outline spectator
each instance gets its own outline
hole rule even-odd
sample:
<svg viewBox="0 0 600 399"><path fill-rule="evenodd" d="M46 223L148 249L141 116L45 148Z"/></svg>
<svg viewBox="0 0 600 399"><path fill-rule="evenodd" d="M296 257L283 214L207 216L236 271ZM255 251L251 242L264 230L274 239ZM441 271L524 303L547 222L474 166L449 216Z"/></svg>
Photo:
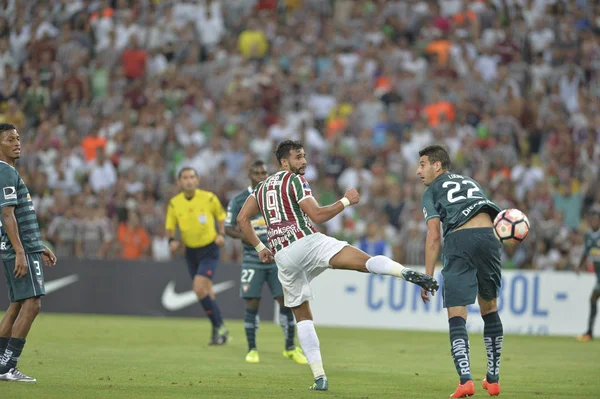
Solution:
<svg viewBox="0 0 600 399"><path fill-rule="evenodd" d="M121 258L128 260L137 260L145 258L149 253L151 243L149 234L146 230L140 223L139 215L135 212L128 212L128 217L126 222L121 222L118 229L117 238L121 252Z"/></svg>

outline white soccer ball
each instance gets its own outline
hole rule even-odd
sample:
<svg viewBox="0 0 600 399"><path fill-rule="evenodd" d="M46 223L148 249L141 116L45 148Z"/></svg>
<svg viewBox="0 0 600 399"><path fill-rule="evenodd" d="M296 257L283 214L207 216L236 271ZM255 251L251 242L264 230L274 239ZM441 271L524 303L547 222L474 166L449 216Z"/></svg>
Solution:
<svg viewBox="0 0 600 399"><path fill-rule="evenodd" d="M530 227L530 223L526 215L518 209L506 209L498 214L494 221L494 232L497 238L503 243L520 243L527 237Z"/></svg>

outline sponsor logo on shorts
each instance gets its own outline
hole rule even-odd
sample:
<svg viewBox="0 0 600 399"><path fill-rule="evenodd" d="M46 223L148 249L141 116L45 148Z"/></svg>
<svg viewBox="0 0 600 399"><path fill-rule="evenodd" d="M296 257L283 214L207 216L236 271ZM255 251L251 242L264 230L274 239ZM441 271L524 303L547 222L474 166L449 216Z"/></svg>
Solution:
<svg viewBox="0 0 600 399"><path fill-rule="evenodd" d="M5 242L1 242L0 245L0 250L7 250L7 243Z"/></svg>

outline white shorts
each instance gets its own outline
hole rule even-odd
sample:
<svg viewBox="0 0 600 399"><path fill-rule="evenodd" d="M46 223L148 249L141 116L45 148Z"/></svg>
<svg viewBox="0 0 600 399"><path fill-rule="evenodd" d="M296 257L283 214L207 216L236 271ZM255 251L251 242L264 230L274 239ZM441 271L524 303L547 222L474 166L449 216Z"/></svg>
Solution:
<svg viewBox="0 0 600 399"><path fill-rule="evenodd" d="M312 291L309 282L330 267L329 262L331 258L341 251L348 243L325 235L321 233L314 233L295 242L279 251L275 255L275 259L278 269L278 277L282 285L284 297L284 302L287 307L295 307L300 305L304 302L312 300Z"/></svg>

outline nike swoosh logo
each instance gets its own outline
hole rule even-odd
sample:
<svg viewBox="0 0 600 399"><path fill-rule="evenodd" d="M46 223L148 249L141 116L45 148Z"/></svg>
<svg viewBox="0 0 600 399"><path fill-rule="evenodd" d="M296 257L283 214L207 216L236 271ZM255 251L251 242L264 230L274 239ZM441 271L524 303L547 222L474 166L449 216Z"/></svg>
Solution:
<svg viewBox="0 0 600 399"><path fill-rule="evenodd" d="M165 288L162 294L161 301L164 308L170 311L175 311L183 309L198 302L198 298L193 290L180 293L175 293L175 281L170 281ZM234 287L236 281L230 280L213 285L213 290L215 294L220 293Z"/></svg>
<svg viewBox="0 0 600 399"><path fill-rule="evenodd" d="M45 282L45 286L46 294L57 291L61 289L78 281L79 279L78 275L75 274L55 280L47 282Z"/></svg>

